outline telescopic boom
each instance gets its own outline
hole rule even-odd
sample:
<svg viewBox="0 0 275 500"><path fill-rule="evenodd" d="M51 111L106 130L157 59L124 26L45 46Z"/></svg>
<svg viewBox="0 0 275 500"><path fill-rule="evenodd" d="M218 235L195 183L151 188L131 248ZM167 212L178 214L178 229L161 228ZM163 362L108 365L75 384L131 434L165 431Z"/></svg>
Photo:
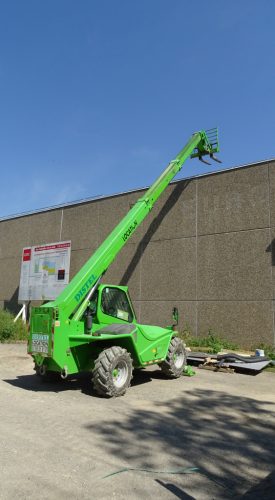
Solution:
<svg viewBox="0 0 275 500"><path fill-rule="evenodd" d="M60 308L65 316L74 320L79 320L87 307L89 303L89 299L96 288L102 276L131 236L149 213L159 197L179 171L180 171L186 159L196 157L203 161L203 156L208 155L214 160L219 161L214 155L219 149L217 134L217 129L212 129L209 131L202 130L193 134L186 145L170 163L160 176L141 198L136 203L95 252L51 305ZM49 307L49 303L44 306Z"/></svg>

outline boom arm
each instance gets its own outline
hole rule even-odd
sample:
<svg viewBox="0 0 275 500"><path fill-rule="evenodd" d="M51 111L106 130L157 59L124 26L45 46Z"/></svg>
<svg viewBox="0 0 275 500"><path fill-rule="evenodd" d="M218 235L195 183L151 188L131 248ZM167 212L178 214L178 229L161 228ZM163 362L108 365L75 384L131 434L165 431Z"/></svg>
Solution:
<svg viewBox="0 0 275 500"><path fill-rule="evenodd" d="M132 234L148 214L159 197L171 181L181 169L183 164L188 157L193 157L198 156L201 160L201 156L208 155L212 157L214 152L218 151L218 143L210 140L206 132L203 130L193 134L186 145L175 158L169 164L160 176L141 198L134 205L126 215L94 253L52 304L52 305L60 308L67 318L71 317L75 320L79 320L87 307L89 302L89 298L95 289L101 277L106 271L119 252L124 246Z"/></svg>

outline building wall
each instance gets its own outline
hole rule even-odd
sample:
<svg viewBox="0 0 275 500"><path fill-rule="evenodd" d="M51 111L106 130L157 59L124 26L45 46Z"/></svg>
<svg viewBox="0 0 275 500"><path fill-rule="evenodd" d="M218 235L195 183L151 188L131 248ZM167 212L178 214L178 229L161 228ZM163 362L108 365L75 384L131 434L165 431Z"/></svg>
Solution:
<svg viewBox="0 0 275 500"><path fill-rule="evenodd" d="M180 314L180 329L188 327L194 335L205 336L210 328L226 338L248 347L264 342L274 344L274 272L275 256L274 251L275 223L275 160L182 181L171 184L159 200L151 213L133 235L104 277L105 282L128 285L139 322L163 325L171 324L171 313L173 306L177 306ZM0 306L15 310L19 309L17 303L22 247L72 239L71 272L72 277L139 197L143 191L137 191L11 219L0 221Z"/></svg>

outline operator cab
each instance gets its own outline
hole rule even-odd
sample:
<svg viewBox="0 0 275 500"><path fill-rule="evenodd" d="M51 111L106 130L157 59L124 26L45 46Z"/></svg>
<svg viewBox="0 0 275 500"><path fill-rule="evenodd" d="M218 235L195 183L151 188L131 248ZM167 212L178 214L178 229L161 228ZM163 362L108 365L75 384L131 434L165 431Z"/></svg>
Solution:
<svg viewBox="0 0 275 500"><path fill-rule="evenodd" d="M97 291L92 298L90 304L90 310L93 317L94 321L105 324L126 322L131 323L136 320L134 310L127 292L128 292L128 287L119 287L108 285L100 285Z"/></svg>

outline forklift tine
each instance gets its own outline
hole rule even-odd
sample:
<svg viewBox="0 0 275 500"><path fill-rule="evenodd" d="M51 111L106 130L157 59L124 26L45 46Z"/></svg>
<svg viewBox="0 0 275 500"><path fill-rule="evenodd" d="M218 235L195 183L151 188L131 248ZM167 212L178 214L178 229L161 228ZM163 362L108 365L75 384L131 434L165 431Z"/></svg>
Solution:
<svg viewBox="0 0 275 500"><path fill-rule="evenodd" d="M210 153L210 157L215 161L219 163L222 163L222 161L218 158L212 153L211 155Z"/></svg>
<svg viewBox="0 0 275 500"><path fill-rule="evenodd" d="M211 163L205 160L205 158L204 160L202 156L199 156L199 160L204 163L208 165L211 165Z"/></svg>

